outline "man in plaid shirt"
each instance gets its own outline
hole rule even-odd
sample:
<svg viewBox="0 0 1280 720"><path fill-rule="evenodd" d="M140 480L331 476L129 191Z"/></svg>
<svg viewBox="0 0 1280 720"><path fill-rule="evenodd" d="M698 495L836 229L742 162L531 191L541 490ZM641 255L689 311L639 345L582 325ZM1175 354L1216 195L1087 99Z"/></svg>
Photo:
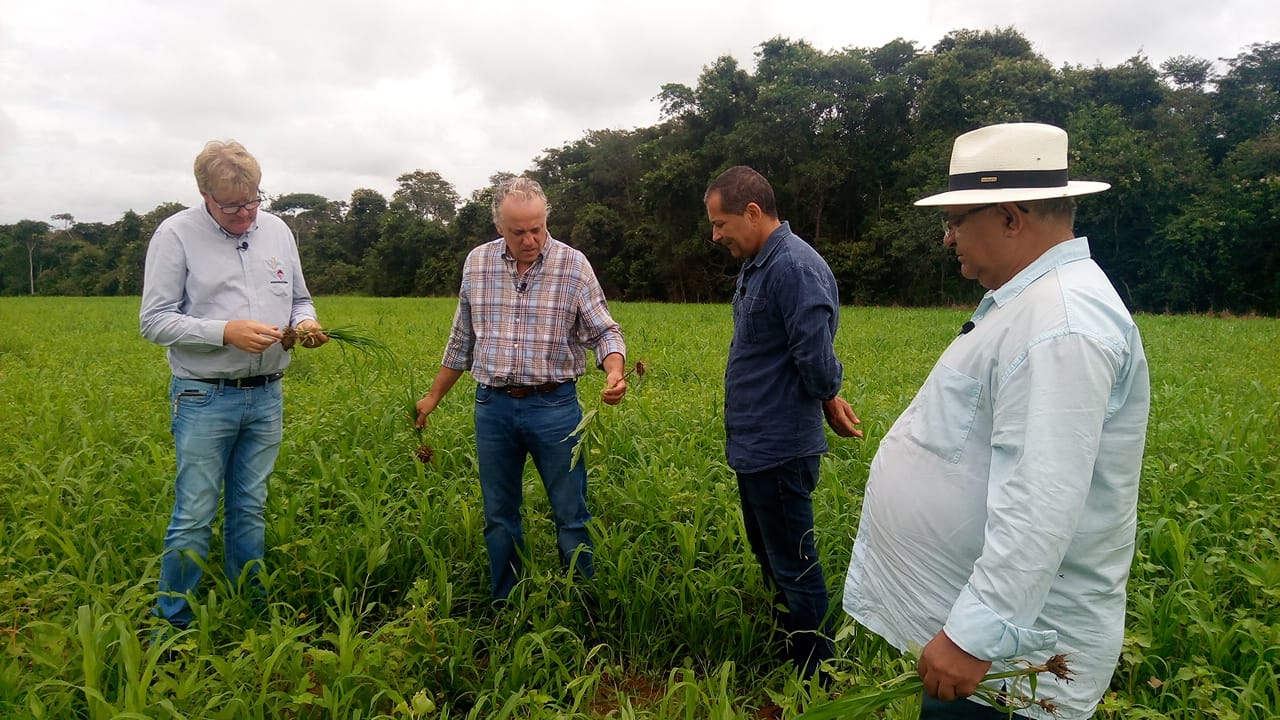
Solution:
<svg viewBox="0 0 1280 720"><path fill-rule="evenodd" d="M624 376L626 349L619 325L612 319L602 290L584 254L550 236L547 230L548 201L538 182L518 176L500 183L493 198L493 220L501 237L472 249L465 261L457 309L441 366L427 394L416 403L418 428L426 426L427 418L466 370L476 379L475 426L492 596L496 602L505 601L515 586L525 548L521 525L522 479L526 456L532 456L551 504L561 563L589 578L594 574L592 543L585 526L591 517L586 503L587 475L582 460L571 466L574 443L564 441L582 420L575 380L586 372L585 348L590 348L607 376L601 400L611 405L619 403L628 388Z"/></svg>

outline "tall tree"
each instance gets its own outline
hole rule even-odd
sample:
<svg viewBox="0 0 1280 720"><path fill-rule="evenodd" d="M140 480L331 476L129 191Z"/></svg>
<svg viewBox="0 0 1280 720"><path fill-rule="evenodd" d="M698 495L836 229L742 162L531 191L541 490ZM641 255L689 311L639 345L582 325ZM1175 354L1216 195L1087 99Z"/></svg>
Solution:
<svg viewBox="0 0 1280 720"><path fill-rule="evenodd" d="M1280 42L1250 44L1248 50L1227 61L1228 69L1225 75L1217 80L1216 103L1221 113L1221 131L1224 143L1220 150L1222 158L1232 148L1273 128L1280 122Z"/></svg>
<svg viewBox="0 0 1280 720"><path fill-rule="evenodd" d="M289 193L272 198L269 205L270 211L275 214L283 216L295 216L302 213L318 210L323 208L330 202L323 196L311 193Z"/></svg>
<svg viewBox="0 0 1280 720"><path fill-rule="evenodd" d="M45 222L26 220L20 220L13 228L11 232L13 238L27 249L29 292L33 296L36 291L35 253L38 246L49 237L49 227Z"/></svg>
<svg viewBox="0 0 1280 720"><path fill-rule="evenodd" d="M402 200L394 200L381 218L379 237L366 253L363 265L366 281L365 290L374 296L402 296L415 294L415 278L428 254L428 226L435 226L440 236L444 234L440 224L426 220L417 211Z"/></svg>
<svg viewBox="0 0 1280 720"><path fill-rule="evenodd" d="M447 223L453 220L456 215L460 197L452 184L445 180L439 173L432 171L415 170L401 175L397 179L399 186L391 200L400 202L409 210L425 220L430 220Z"/></svg>
<svg viewBox="0 0 1280 720"><path fill-rule="evenodd" d="M364 254L379 239L381 217L388 207L385 197L376 191L368 188L361 188L353 191L347 213L343 221L342 245L346 261L353 265L359 265L363 262Z"/></svg>

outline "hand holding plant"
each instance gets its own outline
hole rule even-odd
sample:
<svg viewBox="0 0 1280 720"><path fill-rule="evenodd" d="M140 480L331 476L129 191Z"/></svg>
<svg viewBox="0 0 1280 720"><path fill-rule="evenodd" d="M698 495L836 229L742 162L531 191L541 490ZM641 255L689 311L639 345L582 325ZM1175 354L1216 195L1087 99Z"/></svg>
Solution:
<svg viewBox="0 0 1280 720"><path fill-rule="evenodd" d="M427 417L434 407L426 408L424 404L426 397L420 397L411 375L408 393L406 400L406 416L409 422L413 427L418 443L414 450L414 454L418 461L424 464L429 464L434 456L434 449L424 438L424 433Z"/></svg>
<svg viewBox="0 0 1280 720"><path fill-rule="evenodd" d="M396 364L395 356L386 344L354 327L348 326L339 326L325 329L313 321L304 321L297 326L285 328L280 343L286 351L292 350L297 343L307 348L315 348L332 340L337 342L344 352L349 348L359 353L366 359L393 366Z"/></svg>
<svg viewBox="0 0 1280 720"><path fill-rule="evenodd" d="M1050 714L1056 714L1057 707L1050 698L1036 698L1038 675L1047 672L1066 682L1070 682L1072 674L1065 655L1058 654L1049 658L1042 664L1037 665L1021 660L1017 661L1020 667L1010 670L992 672L985 675L982 681L1011 680L1011 684L1000 690L980 684L974 695L996 708L1006 709L1011 714L1035 705ZM797 720L827 720L864 718L873 716L899 699L921 695L924 691L924 682L917 671L909 670L871 689L852 692L811 708L797 716ZM1023 680L1027 686L1024 693Z"/></svg>
<svg viewBox="0 0 1280 720"><path fill-rule="evenodd" d="M649 369L644 361L637 361L633 367L624 374L621 381L606 389L602 394L595 407L584 412L582 419L570 434L564 438L565 442L577 437L571 458L570 467L576 466L581 459L584 447L588 440L595 442L600 441L594 429L594 422L597 418L601 402L613 405L619 401L625 391L625 382L633 375L639 378L643 377ZM608 401L611 391L616 391L616 399L612 402Z"/></svg>

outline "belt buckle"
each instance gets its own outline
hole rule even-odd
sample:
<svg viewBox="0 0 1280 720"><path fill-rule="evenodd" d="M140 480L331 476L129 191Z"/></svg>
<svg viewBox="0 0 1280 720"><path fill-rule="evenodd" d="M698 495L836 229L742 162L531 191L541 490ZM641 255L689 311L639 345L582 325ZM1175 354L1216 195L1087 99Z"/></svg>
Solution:
<svg viewBox="0 0 1280 720"><path fill-rule="evenodd" d="M505 390L509 396L515 399L523 399L531 396L536 393L536 388L525 386L510 386Z"/></svg>

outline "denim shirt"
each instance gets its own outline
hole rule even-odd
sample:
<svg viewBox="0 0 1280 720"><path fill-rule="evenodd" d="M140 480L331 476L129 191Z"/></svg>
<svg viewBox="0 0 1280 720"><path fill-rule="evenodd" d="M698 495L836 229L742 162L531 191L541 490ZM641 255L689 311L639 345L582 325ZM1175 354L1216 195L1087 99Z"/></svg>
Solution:
<svg viewBox="0 0 1280 720"><path fill-rule="evenodd" d="M733 301L734 330L725 374L725 407L726 453L729 466L738 473L761 472L793 459L823 454L827 449L822 402L836 396L842 384L842 365L835 357L833 342L838 328L839 304L836 282L827 262L809 245L791 231L786 221L767 238L759 254L743 263Z"/></svg>
<svg viewBox="0 0 1280 720"><path fill-rule="evenodd" d="M974 327L949 345L913 400L884 437L872 463L844 594L844 610L899 649L925 644L940 630L967 652L1004 670L1006 659L1019 658L1038 663L1054 653L1067 653L1076 676L1070 684L1042 675L1038 694L1055 699L1061 718L1087 718L1108 686L1123 642L1127 580L1135 549L1136 505L1150 400L1148 368L1138 329L1104 273L1090 257L1086 238L1057 244L1003 286L986 294L972 318ZM1019 711L1033 718L1048 717L1039 707Z"/></svg>

